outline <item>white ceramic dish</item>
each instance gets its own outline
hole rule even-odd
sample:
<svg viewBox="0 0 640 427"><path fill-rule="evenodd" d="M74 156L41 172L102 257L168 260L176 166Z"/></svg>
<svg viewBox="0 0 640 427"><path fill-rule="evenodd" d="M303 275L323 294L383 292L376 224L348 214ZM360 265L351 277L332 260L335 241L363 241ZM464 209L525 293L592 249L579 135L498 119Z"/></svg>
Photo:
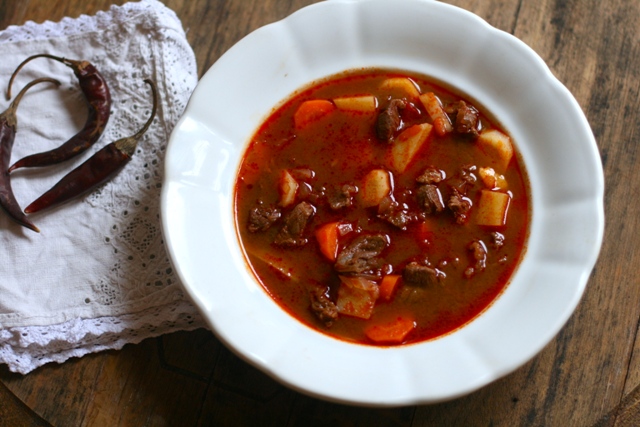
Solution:
<svg viewBox="0 0 640 427"><path fill-rule="evenodd" d="M306 7L284 20L259 29L230 49L202 78L170 140L166 158L166 173L162 196L162 219L168 251L182 282L217 336L234 352L273 377L295 389L320 398L359 405L390 406L437 402L467 394L518 368L534 356L554 337L576 308L599 252L604 227L602 167L593 134L577 102L533 51L517 39L488 25L475 15L455 7L430 0L335 0ZM264 118L294 91L316 79L348 69L370 66L412 70L444 81L485 105L512 135L527 165L531 183L533 213L527 253L507 289L482 315L458 331L432 341L402 347L382 348L349 344L311 330L285 313L259 286L247 269L235 231L232 200L235 174L246 143Z"/></svg>

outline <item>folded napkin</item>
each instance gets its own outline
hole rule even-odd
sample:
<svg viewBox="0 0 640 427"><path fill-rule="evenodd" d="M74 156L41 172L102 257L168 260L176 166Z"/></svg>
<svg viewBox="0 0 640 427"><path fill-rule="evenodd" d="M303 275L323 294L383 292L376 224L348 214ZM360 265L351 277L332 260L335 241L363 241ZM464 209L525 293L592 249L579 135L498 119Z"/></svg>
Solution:
<svg viewBox="0 0 640 427"><path fill-rule="evenodd" d="M41 230L39 234L17 225L0 210L0 362L8 365L10 370L24 374L48 362L60 362L92 352L120 348L125 344L177 330L189 330L203 326L203 321L184 293L166 253L161 232L159 199L163 176L163 161L168 138L197 82L195 57L176 14L156 0L142 0L90 16L38 24L29 22L22 26L11 26L0 33L0 111L9 105L4 96L9 78L16 66L32 54L43 53L92 62L108 81L112 98L112 115L101 139L85 153L62 164L40 168L18 169L12 173L13 190L22 209L48 189L64 175L108 143L135 133L149 117L152 101L151 92L143 80L149 78L156 82L160 99L157 117L141 141L131 162L113 179L89 195L53 209L29 216ZM11 163L27 155L56 147L83 128L87 109L76 78L70 68L50 59L38 58L27 64L18 75L12 87L13 96L33 78L46 76L58 79L63 85L39 84L26 93L18 109L18 128Z"/></svg>

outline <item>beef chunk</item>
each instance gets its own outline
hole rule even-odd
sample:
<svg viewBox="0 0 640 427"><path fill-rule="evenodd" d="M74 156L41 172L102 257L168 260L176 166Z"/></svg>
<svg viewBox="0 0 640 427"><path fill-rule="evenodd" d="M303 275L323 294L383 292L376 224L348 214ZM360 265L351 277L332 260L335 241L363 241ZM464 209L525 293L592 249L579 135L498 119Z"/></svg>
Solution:
<svg viewBox="0 0 640 427"><path fill-rule="evenodd" d="M330 208L334 210L338 210L352 205L353 201L352 199L353 195L357 193L358 189L356 186L349 184L344 184L331 195L329 196L328 200Z"/></svg>
<svg viewBox="0 0 640 427"><path fill-rule="evenodd" d="M378 207L378 217L403 230L412 222L417 220L417 215L411 213L406 205L401 206L398 202L387 196L381 202Z"/></svg>
<svg viewBox="0 0 640 427"><path fill-rule="evenodd" d="M420 184L436 184L440 182L444 179L445 175L444 171L438 169L434 167L429 167L415 180Z"/></svg>
<svg viewBox="0 0 640 427"><path fill-rule="evenodd" d="M334 267L338 273L347 274L360 274L372 272L382 266L382 260L378 257L386 247L388 243L387 237L383 235L361 235L357 237L346 247L339 253Z"/></svg>
<svg viewBox="0 0 640 427"><path fill-rule="evenodd" d="M475 137L479 136L480 124L479 112L472 105L467 105L464 101L460 101L458 105L454 127L455 131L462 134L466 134Z"/></svg>
<svg viewBox="0 0 640 427"><path fill-rule="evenodd" d="M307 168L301 168L296 168L289 170L289 172L296 180L301 181L309 181L314 179L316 174L314 173L316 172L311 169Z"/></svg>
<svg viewBox="0 0 640 427"><path fill-rule="evenodd" d="M399 228L399 229L406 230L407 226L412 222L416 221L416 216L411 214L408 210L397 208L378 215L380 218Z"/></svg>
<svg viewBox="0 0 640 427"><path fill-rule="evenodd" d="M445 274L440 270L419 264L416 262L411 262L404 268L402 276L403 279L407 284L417 286L428 286L444 280Z"/></svg>
<svg viewBox="0 0 640 427"><path fill-rule="evenodd" d="M292 209L284 218L284 224L276 236L274 242L275 244L285 246L302 246L308 241L303 235L305 229L309 221L315 213L315 208L307 202L301 202Z"/></svg>
<svg viewBox="0 0 640 427"><path fill-rule="evenodd" d="M250 232L253 233L260 231L264 231L270 228L272 224L278 220L281 216L280 208L272 207L265 207L260 203L249 212L248 223L247 227Z"/></svg>
<svg viewBox="0 0 640 427"><path fill-rule="evenodd" d="M457 223L459 224L463 224L467 221L470 209L471 209L471 201L455 189L453 189L452 193L448 201L447 206L453 213Z"/></svg>
<svg viewBox="0 0 640 427"><path fill-rule="evenodd" d="M477 181L477 177L475 174L478 168L474 165L467 165L462 166L459 172L459 176L466 184L471 185L475 184Z"/></svg>
<svg viewBox="0 0 640 427"><path fill-rule="evenodd" d="M480 240L474 240L468 247L468 249L472 254L476 269L482 270L486 267L487 251L484 243Z"/></svg>
<svg viewBox="0 0 640 427"><path fill-rule="evenodd" d="M485 244L480 240L475 240L469 244L467 248L471 252L473 261L473 265L468 267L465 271L464 274L466 278L470 278L476 273L485 269L486 267L487 254L487 250Z"/></svg>
<svg viewBox="0 0 640 427"><path fill-rule="evenodd" d="M502 233L496 232L491 232L490 237L491 235L491 241L492 245L496 250L504 245L505 236Z"/></svg>
<svg viewBox="0 0 640 427"><path fill-rule="evenodd" d="M392 99L384 110L378 115L375 126L376 134L379 139L385 142L392 142L396 132L399 130L402 124L402 120L399 112L406 107L407 103L401 99Z"/></svg>
<svg viewBox="0 0 640 427"><path fill-rule="evenodd" d="M325 288L318 286L311 288L309 293L311 302L310 308L313 313L325 326L330 327L338 317L338 309L334 302L329 298L329 288Z"/></svg>
<svg viewBox="0 0 640 427"><path fill-rule="evenodd" d="M463 165L457 173L452 178L447 181L449 186L450 187L458 192L463 195L466 194L469 188L474 186L474 185L478 180L476 175L477 167L474 165Z"/></svg>
<svg viewBox="0 0 640 427"><path fill-rule="evenodd" d="M300 180L297 192L297 196L299 200L309 200L311 197L313 193L313 189L310 184L307 183Z"/></svg>
<svg viewBox="0 0 640 427"><path fill-rule="evenodd" d="M425 213L430 214L436 212L441 212L445 207L441 194L439 190L435 185L432 184L423 185L418 188L416 194L417 200L419 205Z"/></svg>

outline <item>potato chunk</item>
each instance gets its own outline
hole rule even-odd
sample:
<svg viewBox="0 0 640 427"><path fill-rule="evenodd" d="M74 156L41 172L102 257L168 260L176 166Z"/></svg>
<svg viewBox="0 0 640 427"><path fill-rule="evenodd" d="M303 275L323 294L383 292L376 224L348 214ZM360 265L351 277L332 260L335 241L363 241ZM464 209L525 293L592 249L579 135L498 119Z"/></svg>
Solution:
<svg viewBox="0 0 640 427"><path fill-rule="evenodd" d="M483 151L492 158L500 169L502 171L506 170L514 154L514 150L509 136L495 129L484 131L478 137L477 141Z"/></svg>
<svg viewBox="0 0 640 427"><path fill-rule="evenodd" d="M270 252L256 248L247 249L248 255L255 257L255 259L260 261L268 265L277 272L284 278L289 279L294 282L299 282L300 280L299 273L300 275L300 270L293 267L293 265L289 265L285 259Z"/></svg>
<svg viewBox="0 0 640 427"><path fill-rule="evenodd" d="M361 191L358 194L360 203L365 207L378 206L384 197L391 193L392 185L391 176L389 172L383 169L373 169L365 177L363 182Z"/></svg>
<svg viewBox="0 0 640 427"><path fill-rule="evenodd" d="M331 101L322 99L314 99L305 101L300 105L294 114L294 125L296 129L300 130L317 121L332 112L336 107Z"/></svg>
<svg viewBox="0 0 640 427"><path fill-rule="evenodd" d="M430 134L433 127L431 124L425 123L412 126L404 130L396 139L391 148L391 169L398 173L403 173L427 139Z"/></svg>
<svg viewBox="0 0 640 427"><path fill-rule="evenodd" d="M360 277L340 276L341 283L338 292L337 302L336 305L339 313L364 319L369 319L371 315L379 295L378 285L373 281Z"/></svg>
<svg viewBox="0 0 640 427"><path fill-rule="evenodd" d="M285 207L290 206L295 200L295 199L299 185L297 180L293 177L289 171L283 170L280 176L278 189L279 191L280 198L279 202L280 206Z"/></svg>
<svg viewBox="0 0 640 427"><path fill-rule="evenodd" d="M364 95L360 96L353 96L334 98L333 101L336 107L341 110L346 111L366 113L375 113L377 106L377 99L372 95Z"/></svg>
<svg viewBox="0 0 640 427"><path fill-rule="evenodd" d="M481 193L476 212L476 222L478 225L489 226L494 226L498 227L506 224L507 215L511 197L509 194L503 192L487 190L482 190Z"/></svg>
<svg viewBox="0 0 640 427"><path fill-rule="evenodd" d="M402 97L407 97L418 98L420 94L419 88L415 82L408 78L402 77L393 77L385 79L381 84L379 88L386 90L391 90Z"/></svg>

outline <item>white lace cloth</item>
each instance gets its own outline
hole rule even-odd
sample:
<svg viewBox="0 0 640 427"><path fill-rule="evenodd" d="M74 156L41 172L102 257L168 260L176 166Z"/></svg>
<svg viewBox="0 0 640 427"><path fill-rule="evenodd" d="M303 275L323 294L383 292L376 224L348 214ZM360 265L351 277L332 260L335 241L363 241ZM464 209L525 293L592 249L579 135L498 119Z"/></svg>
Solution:
<svg viewBox="0 0 640 427"><path fill-rule="evenodd" d="M0 361L15 372L26 373L48 362L60 362L92 352L120 348L125 344L177 330L190 330L204 325L195 308L187 299L168 259L161 235L159 199L167 140L197 82L195 58L176 14L156 0L144 0L101 12L96 15L39 24L29 22L22 26L11 26L0 33L0 63L1 111L9 105L4 95L9 77L16 66L30 54L45 53L92 62L109 82L112 98L112 114L102 138L83 155L57 166L15 170L11 176L17 200L23 208L49 188L65 174L107 143L135 133L149 117L152 93L142 79L149 77L156 82L161 100L156 119L141 141L131 162L112 180L88 196L30 217L41 230L39 234L19 226L0 211ZM18 109L18 131L13 150L12 163L23 156L58 146L82 127L86 117L86 106L72 70L56 61L38 57L18 74L12 89L14 95L30 80L43 76L53 77L63 82L59 88L48 84L38 84L25 95Z"/></svg>

